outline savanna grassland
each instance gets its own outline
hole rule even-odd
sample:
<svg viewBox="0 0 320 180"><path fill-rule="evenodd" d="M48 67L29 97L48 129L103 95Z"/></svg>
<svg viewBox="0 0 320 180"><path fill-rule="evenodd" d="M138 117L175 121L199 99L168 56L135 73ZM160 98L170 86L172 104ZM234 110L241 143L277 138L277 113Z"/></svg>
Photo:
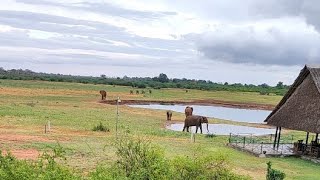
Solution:
<svg viewBox="0 0 320 180"><path fill-rule="evenodd" d="M10 151L19 158L36 159L38 154L60 144L66 151L67 164L76 171L85 176L99 165L108 165L116 160L114 143L116 134L115 132L116 106L112 105L99 103L100 98L99 90L104 89L108 91L108 99L116 99L119 95L121 99L144 100L171 100L190 101L207 99L232 102L276 105L282 96L272 95L268 96L257 93L191 90L187 93L181 89L152 89L152 94L129 95L130 87L84 84L35 81L0 80L0 143L1 149ZM234 172L238 174L248 175L254 179L265 179L266 173L266 162L272 161L274 168L284 171L289 179L320 179L319 165L297 158L258 158L243 152L232 149L226 146L228 136L218 136L211 138L207 138L203 135L197 135L195 144L190 142L190 137L188 133L170 131L165 129L165 110L143 110L121 105L119 120L119 137L125 134L137 138L142 138L150 141L163 149L166 157L171 158L178 156L191 156L196 153L209 154L220 154L226 156ZM101 122L110 129L110 132L95 132L91 129ZM304 138L304 132L284 131L288 135L294 135L295 140ZM173 121L184 121L184 113L174 113ZM44 126L49 120L51 124L51 133L44 134ZM210 123L235 123L228 121L214 119L209 119Z"/></svg>

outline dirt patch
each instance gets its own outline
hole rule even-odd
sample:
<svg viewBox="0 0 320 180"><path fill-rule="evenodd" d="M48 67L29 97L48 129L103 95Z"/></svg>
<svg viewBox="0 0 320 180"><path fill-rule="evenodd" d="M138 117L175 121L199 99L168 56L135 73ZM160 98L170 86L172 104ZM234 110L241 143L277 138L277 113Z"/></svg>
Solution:
<svg viewBox="0 0 320 180"><path fill-rule="evenodd" d="M245 109L265 110L273 110L275 106L274 105L270 105L251 103L244 103L234 102L215 100L203 100L183 101L165 101L147 100L122 100L120 104L138 104L145 105L152 104L156 104L171 105L176 104L195 105L202 105L226 107ZM98 101L101 103L116 105L116 100L107 100L105 101Z"/></svg>
<svg viewBox="0 0 320 180"><path fill-rule="evenodd" d="M35 160L37 159L39 155L39 151L35 149L12 149L14 150L9 150L10 153L15 157L19 159L26 159ZM3 150L2 153L4 155L5 155L9 152L7 150Z"/></svg>
<svg viewBox="0 0 320 180"><path fill-rule="evenodd" d="M32 141L32 142L36 141L41 142L54 142L54 141L49 139L45 137L35 136L29 135L25 135L9 134L0 134L0 141L4 141L19 142L27 142Z"/></svg>

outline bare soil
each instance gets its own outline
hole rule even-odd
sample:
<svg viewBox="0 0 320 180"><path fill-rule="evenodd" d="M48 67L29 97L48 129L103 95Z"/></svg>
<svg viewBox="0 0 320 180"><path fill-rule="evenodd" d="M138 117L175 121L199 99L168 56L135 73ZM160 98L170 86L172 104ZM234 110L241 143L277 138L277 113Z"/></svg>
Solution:
<svg viewBox="0 0 320 180"><path fill-rule="evenodd" d="M183 101L165 101L147 100L121 100L121 105L128 104L137 104L141 105L156 104L171 105L175 104L194 105L200 105L215 106L226 107L235 108L246 109L265 110L272 110L274 109L274 105L259 104L253 103L244 103L234 102L215 100L203 100ZM116 100L106 100L104 101L99 101L100 103L111 104L113 105L116 104Z"/></svg>
<svg viewBox="0 0 320 180"><path fill-rule="evenodd" d="M11 149L8 153L6 150L2 151L2 154L5 155L9 153L9 152L15 157L19 159L23 159L36 160L38 157L40 153L35 149Z"/></svg>

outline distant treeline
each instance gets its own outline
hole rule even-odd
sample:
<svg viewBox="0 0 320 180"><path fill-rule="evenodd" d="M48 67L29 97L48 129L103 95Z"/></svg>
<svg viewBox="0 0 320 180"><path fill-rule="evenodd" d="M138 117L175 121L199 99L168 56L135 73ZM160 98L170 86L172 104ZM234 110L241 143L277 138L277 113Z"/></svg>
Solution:
<svg viewBox="0 0 320 180"><path fill-rule="evenodd" d="M287 91L289 87L280 82L275 86L270 86L265 83L260 85L246 84L237 83L233 84L223 83L216 83L211 81L190 79L182 78L183 79L172 78L174 79L169 79L166 74L161 73L158 77L129 77L125 76L121 78L119 77L108 77L105 75L101 75L100 77L86 76L78 76L47 73L39 73L28 70L16 69L6 70L0 67L0 79L25 80L38 80L58 82L72 82L88 84L104 84L113 85L130 86L136 88L155 88L153 89L170 88L193 89L213 91L229 91L252 92L260 92L260 94L267 95L271 93L279 95L284 95Z"/></svg>

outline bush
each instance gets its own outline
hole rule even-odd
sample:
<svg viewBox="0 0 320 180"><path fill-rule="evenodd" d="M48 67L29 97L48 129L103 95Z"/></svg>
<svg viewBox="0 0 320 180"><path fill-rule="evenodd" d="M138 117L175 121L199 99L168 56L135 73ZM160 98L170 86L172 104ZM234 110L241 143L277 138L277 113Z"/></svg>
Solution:
<svg viewBox="0 0 320 180"><path fill-rule="evenodd" d="M103 122L100 122L100 124L94 127L92 130L95 131L109 132L110 131L109 128L108 128L101 123Z"/></svg>
<svg viewBox="0 0 320 180"><path fill-rule="evenodd" d="M215 156L196 156L192 158L188 157L179 157L175 158L172 162L173 170L173 179L181 180L198 179L216 179L237 180L241 180L250 179L249 177L237 175L233 173L230 169L229 164L226 158L226 157L219 155Z"/></svg>
<svg viewBox="0 0 320 180"><path fill-rule="evenodd" d="M208 138L213 138L217 136L214 134L206 134L205 137Z"/></svg>
<svg viewBox="0 0 320 180"><path fill-rule="evenodd" d="M148 141L128 139L123 139L117 146L117 150L118 162L108 167L100 167L90 174L91 179L142 179L146 180L151 179L165 179L186 180L209 179L219 179L232 180L251 179L245 176L240 176L233 173L225 156L217 155L219 156L204 156L196 150L199 155L195 155L192 157L177 157L173 160L169 160L164 157L163 151L149 143Z"/></svg>
<svg viewBox="0 0 320 180"><path fill-rule="evenodd" d="M136 140L128 139L130 140L121 140L117 147L117 151L116 153L118 157L117 165L118 169L122 170L127 178L132 179L169 179L170 171L169 165L164 157L164 153L156 147L151 145L151 144L140 139Z"/></svg>
<svg viewBox="0 0 320 180"><path fill-rule="evenodd" d="M74 175L72 171L65 166L58 164L57 161L65 160L64 155L64 151L61 146L57 146L59 147L54 148L52 153L45 153L39 157L37 162L29 162L25 160L19 160L17 159L9 153L3 156L0 150L0 179L7 180L13 180L17 179L21 180L42 179L52 179L61 180L68 179L66 180L77 179L81 178L75 175Z"/></svg>
<svg viewBox="0 0 320 180"><path fill-rule="evenodd" d="M283 180L285 177L286 176L284 172L274 169L272 169L272 163L269 161L267 164L267 174L266 179L269 180Z"/></svg>

